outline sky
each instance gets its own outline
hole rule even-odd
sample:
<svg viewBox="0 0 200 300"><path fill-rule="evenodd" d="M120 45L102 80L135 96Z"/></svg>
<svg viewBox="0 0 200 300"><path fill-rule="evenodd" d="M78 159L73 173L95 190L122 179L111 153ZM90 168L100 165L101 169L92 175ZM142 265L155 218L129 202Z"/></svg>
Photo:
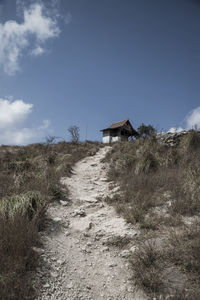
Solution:
<svg viewBox="0 0 200 300"><path fill-rule="evenodd" d="M69 141L68 127L75 125L80 127L80 140L101 140L101 129L108 127L112 123L129 118L135 130L141 123L153 125L158 131L177 131L200 127L200 0L47 0L0 0L0 144L17 144L21 145L38 142L44 142L46 136L55 136Z"/></svg>

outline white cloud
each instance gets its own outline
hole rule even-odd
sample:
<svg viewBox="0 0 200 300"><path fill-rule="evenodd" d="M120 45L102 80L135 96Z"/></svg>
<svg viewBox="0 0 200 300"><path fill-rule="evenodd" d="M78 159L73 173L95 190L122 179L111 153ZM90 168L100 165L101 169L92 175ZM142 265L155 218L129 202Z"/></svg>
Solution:
<svg viewBox="0 0 200 300"><path fill-rule="evenodd" d="M8 21L3 24L0 23L0 66L7 74L12 75L16 73L20 69L19 64L20 58L26 49L36 56L45 52L43 46L47 40L54 38L59 36L60 32L57 22L56 18L49 16L45 11L44 6L40 3L36 3L27 8L23 8L23 23L18 23L15 21ZM31 47L34 50L30 50Z"/></svg>
<svg viewBox="0 0 200 300"><path fill-rule="evenodd" d="M12 102L8 100L4 99L0 99L0 130L5 129L5 128L15 126L24 121L32 111L33 106L34 105L25 103L21 100L17 100Z"/></svg>
<svg viewBox="0 0 200 300"><path fill-rule="evenodd" d="M50 120L44 120L40 126L32 127L31 128L23 126L25 121L32 112L33 104L26 103L22 100L15 100L15 101L4 99L0 99L0 144L12 144L20 145L27 144L34 141L38 141L39 139L43 138L51 132L50 127Z"/></svg>
<svg viewBox="0 0 200 300"><path fill-rule="evenodd" d="M25 145L35 141L39 141L39 139L44 139L49 133L49 128L43 128L43 125L40 126L35 128L27 128L11 129L9 128L4 131L1 131L0 129L0 144L15 145Z"/></svg>
<svg viewBox="0 0 200 300"><path fill-rule="evenodd" d="M31 53L33 56L37 56L41 55L46 51L40 46L38 46L34 49L33 50Z"/></svg>
<svg viewBox="0 0 200 300"><path fill-rule="evenodd" d="M13 145L19 145L28 144L35 136L35 132L33 129L29 128L24 128L20 129L8 129L5 131L0 132L0 144Z"/></svg>
<svg viewBox="0 0 200 300"><path fill-rule="evenodd" d="M200 129L200 106L190 112L186 117L183 123L184 123L184 128L180 126L178 127L171 127L168 132L173 132L171 133L179 132L185 130L196 129Z"/></svg>
<svg viewBox="0 0 200 300"><path fill-rule="evenodd" d="M43 42L50 38L51 38L55 37L59 35L60 31L57 25L56 21L51 18L46 16L43 14L44 10L44 7L40 4L33 4L29 9L25 9L24 12L24 23L21 25L25 32L31 33L35 35L38 41Z"/></svg>
<svg viewBox="0 0 200 300"><path fill-rule="evenodd" d="M168 132L173 133L177 132L176 131L176 127L171 127L168 131Z"/></svg>
<svg viewBox="0 0 200 300"><path fill-rule="evenodd" d="M184 130L182 127L171 127L168 132L175 133L176 132L180 132Z"/></svg>
<svg viewBox="0 0 200 300"><path fill-rule="evenodd" d="M44 131L43 130L49 129L50 125L50 121L48 120L43 120L43 121L42 125L38 127L38 130Z"/></svg>
<svg viewBox="0 0 200 300"><path fill-rule="evenodd" d="M59 12L61 8L61 1L64 1L62 0L16 0L16 7L17 13L19 16L23 14L23 12L24 8L25 8L36 3L42 4L40 3L45 3L45 8L47 11L46 13L50 16L55 17L53 18L60 17L60 13Z"/></svg>
<svg viewBox="0 0 200 300"><path fill-rule="evenodd" d="M189 129L195 128L200 129L200 106L190 112L186 118L186 128Z"/></svg>

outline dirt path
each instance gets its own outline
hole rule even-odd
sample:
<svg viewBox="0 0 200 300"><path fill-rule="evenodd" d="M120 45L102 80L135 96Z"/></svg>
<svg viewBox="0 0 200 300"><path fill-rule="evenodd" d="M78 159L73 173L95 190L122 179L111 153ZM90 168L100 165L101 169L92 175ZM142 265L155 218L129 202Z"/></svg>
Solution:
<svg viewBox="0 0 200 300"><path fill-rule="evenodd" d="M89 299L93 300L110 299L144 300L143 294L133 292L131 277L131 271L127 259L127 250L120 250L116 248L107 246L106 241L111 239L116 236L133 236L138 233L121 218L117 216L113 208L102 202L101 198L112 193L106 180L106 165L100 162L110 148L104 146L95 156L89 157L77 163L74 168L72 177L64 179L64 183L69 187L71 203L70 205L64 202L60 204L53 204L49 210L49 219L47 230L43 232L42 237L45 246L45 250L39 249L44 262L38 272L38 279L42 285L42 295L39 299L59 299L63 300L72 299Z"/></svg>

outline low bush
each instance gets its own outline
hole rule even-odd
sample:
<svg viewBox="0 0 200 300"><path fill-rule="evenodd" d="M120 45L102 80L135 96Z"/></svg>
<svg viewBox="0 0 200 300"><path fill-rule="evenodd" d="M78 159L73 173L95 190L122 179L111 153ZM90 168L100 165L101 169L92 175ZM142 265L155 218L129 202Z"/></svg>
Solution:
<svg viewBox="0 0 200 300"><path fill-rule="evenodd" d="M162 273L163 267L163 253L155 247L154 243L148 242L149 243L139 245L136 251L131 255L130 261L133 267L133 271L134 275L133 276L134 281L139 288L142 288L146 292L151 294L156 293L162 290L162 288L164 281Z"/></svg>

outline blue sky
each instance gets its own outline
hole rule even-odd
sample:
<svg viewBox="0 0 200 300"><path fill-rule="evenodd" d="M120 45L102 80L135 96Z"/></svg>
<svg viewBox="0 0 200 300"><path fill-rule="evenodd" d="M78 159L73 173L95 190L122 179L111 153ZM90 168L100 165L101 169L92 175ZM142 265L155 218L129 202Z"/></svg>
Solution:
<svg viewBox="0 0 200 300"><path fill-rule="evenodd" d="M106 127L112 123L129 118L135 129L142 123L151 124L159 130L177 130L188 129L194 126L200 127L200 1L196 0L53 0L44 1L25 0L0 0L0 144L24 144L45 140L45 136L52 135L70 140L66 130L72 125L79 125L82 141L86 138L87 127L87 138L91 140L101 140L101 135L99 130Z"/></svg>

